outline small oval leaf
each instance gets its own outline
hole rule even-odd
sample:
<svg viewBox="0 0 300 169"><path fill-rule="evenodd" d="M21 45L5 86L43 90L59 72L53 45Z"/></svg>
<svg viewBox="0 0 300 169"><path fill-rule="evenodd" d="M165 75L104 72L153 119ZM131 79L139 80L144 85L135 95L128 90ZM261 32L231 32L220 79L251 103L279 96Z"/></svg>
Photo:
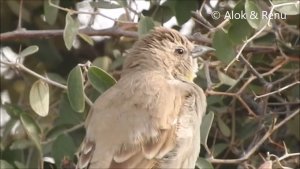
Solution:
<svg viewBox="0 0 300 169"><path fill-rule="evenodd" d="M245 9L247 20L249 24L252 28L257 29L261 27L262 15L261 17L262 11L259 6L255 5L257 4L251 0L246 0L245 5Z"/></svg>
<svg viewBox="0 0 300 169"><path fill-rule="evenodd" d="M175 16L177 21L179 25L183 25L186 22L191 18L191 11L195 11L197 8L198 4L197 0L189 0L188 2L186 1L181 0L177 0L174 7L175 11Z"/></svg>
<svg viewBox="0 0 300 169"><path fill-rule="evenodd" d="M20 106L14 104L6 103L5 102L4 107L9 115L10 115L10 117L15 119L19 119L19 117L23 112L24 114L24 112Z"/></svg>
<svg viewBox="0 0 300 169"><path fill-rule="evenodd" d="M216 57L221 61L226 64L228 64L233 58L234 60L234 55L235 53L233 45L230 39L229 38L228 34L226 33L221 29L220 29L216 31L213 38L213 48L217 49L216 50Z"/></svg>
<svg viewBox="0 0 300 169"><path fill-rule="evenodd" d="M277 0L273 0L273 4L275 5L287 3L295 2L295 4L285 5L279 7L273 8L277 11L284 14L289 15L296 15L300 14L300 4L298 0ZM298 4L297 2L298 1Z"/></svg>
<svg viewBox="0 0 300 169"><path fill-rule="evenodd" d="M47 72L46 75L48 78L52 80L61 84L65 84L64 85L67 83L66 79L65 79L60 75L55 73Z"/></svg>
<svg viewBox="0 0 300 169"><path fill-rule="evenodd" d="M77 65L76 67L72 69L69 75L67 80L68 96L70 103L71 107L76 111L78 112L82 112L84 111L85 103L84 97L83 82L83 77L82 72L80 66Z"/></svg>
<svg viewBox="0 0 300 169"><path fill-rule="evenodd" d="M252 31L253 33L253 28L249 25L246 19L242 18L236 18L234 17L230 19L231 25L228 30L228 34L231 40L234 44L240 44L248 38L251 34ZM237 14L245 13L244 4L244 3L245 2L241 1L237 3L233 10L233 17L236 13Z"/></svg>
<svg viewBox="0 0 300 169"><path fill-rule="evenodd" d="M49 87L47 83L41 80L38 80L33 84L31 88L29 97L30 105L35 112L39 115L43 117L47 116L49 111Z"/></svg>
<svg viewBox="0 0 300 169"><path fill-rule="evenodd" d="M138 32L139 38L144 37L148 32L149 34L149 31L153 29L155 25L153 19L150 17L145 16L141 16L140 20L138 24Z"/></svg>
<svg viewBox="0 0 300 169"><path fill-rule="evenodd" d="M122 6L118 4L112 3L114 2L101 0L97 2L90 2L90 5L95 8L111 9L122 8Z"/></svg>
<svg viewBox="0 0 300 169"><path fill-rule="evenodd" d="M72 137L68 135L61 135L54 141L53 146L54 147L55 147L52 152L54 158L57 163L58 166L63 166L61 165L62 159L66 158L71 159L76 151L77 149L77 148L74 142Z"/></svg>
<svg viewBox="0 0 300 169"><path fill-rule="evenodd" d="M44 0L44 11L46 22L50 24L51 25L53 25L55 23L57 16L58 12L58 8L54 7L49 4L49 0ZM52 3L56 5L59 5L59 0L51 0Z"/></svg>
<svg viewBox="0 0 300 169"><path fill-rule="evenodd" d="M198 158L197 163L196 161L196 166L200 169L214 169L214 168L211 163L206 160L207 159L202 158Z"/></svg>
<svg viewBox="0 0 300 169"><path fill-rule="evenodd" d="M14 167L6 161L1 159L0 160L0 168L3 169L14 169Z"/></svg>
<svg viewBox="0 0 300 169"><path fill-rule="evenodd" d="M216 144L215 144L213 148L213 152L212 152L214 157L216 157L222 153L227 147L228 149L228 145L230 144L226 143L218 143Z"/></svg>
<svg viewBox="0 0 300 169"><path fill-rule="evenodd" d="M94 43L93 39L89 36L85 34L81 33L78 33L79 37L81 37L84 41L93 46L94 44Z"/></svg>
<svg viewBox="0 0 300 169"><path fill-rule="evenodd" d="M41 154L42 154L42 150L40 142L40 135L41 131L39 126L38 125L31 116L27 115L26 113L22 113L20 117L21 122L27 134L36 146L40 153Z"/></svg>
<svg viewBox="0 0 300 169"><path fill-rule="evenodd" d="M33 142L31 140L25 139L18 139L14 141L13 141L9 148L10 150L25 149L33 145Z"/></svg>
<svg viewBox="0 0 300 169"><path fill-rule="evenodd" d="M93 66L91 66L88 71L88 78L94 88L101 93L102 93L116 83L116 80L111 76L103 70L100 68Z"/></svg>
<svg viewBox="0 0 300 169"><path fill-rule="evenodd" d="M21 51L19 55L22 59L23 58L27 56L37 52L39 49L39 47L35 45L31 46L30 46Z"/></svg>
<svg viewBox="0 0 300 169"><path fill-rule="evenodd" d="M66 15L66 19L65 23L66 22L63 34L63 38L66 46L69 51L71 49L76 36L78 32L79 27L79 23L78 21L73 19L70 12L69 11Z"/></svg>
<svg viewBox="0 0 300 169"><path fill-rule="evenodd" d="M221 83L224 84L228 85L229 86L234 86L237 82L238 81L234 79L224 73L219 70L217 71L218 73L218 77Z"/></svg>
<svg viewBox="0 0 300 169"><path fill-rule="evenodd" d="M200 129L201 139L201 143L202 145L206 145L207 144L207 140L208 138L209 132L211 128L214 117L214 112L211 111L203 117Z"/></svg>
<svg viewBox="0 0 300 169"><path fill-rule="evenodd" d="M231 134L231 130L230 129L220 116L220 114L217 119L218 125L221 132L224 136L229 137Z"/></svg>

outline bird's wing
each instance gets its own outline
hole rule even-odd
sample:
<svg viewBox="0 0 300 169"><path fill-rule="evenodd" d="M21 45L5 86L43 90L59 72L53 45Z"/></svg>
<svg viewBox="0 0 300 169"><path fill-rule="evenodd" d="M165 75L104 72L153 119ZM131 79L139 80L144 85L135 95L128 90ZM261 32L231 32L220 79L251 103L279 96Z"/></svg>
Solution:
<svg viewBox="0 0 300 169"><path fill-rule="evenodd" d="M122 81L110 89L97 100L86 122L87 132L86 137L79 153L79 160L78 165L80 169L88 166L91 168L154 168L157 164L158 160L164 157L173 150L176 145L175 133L177 122L177 118L184 100L185 95L175 87L169 83L165 82L161 79L140 79L135 82L141 84L128 84Z"/></svg>

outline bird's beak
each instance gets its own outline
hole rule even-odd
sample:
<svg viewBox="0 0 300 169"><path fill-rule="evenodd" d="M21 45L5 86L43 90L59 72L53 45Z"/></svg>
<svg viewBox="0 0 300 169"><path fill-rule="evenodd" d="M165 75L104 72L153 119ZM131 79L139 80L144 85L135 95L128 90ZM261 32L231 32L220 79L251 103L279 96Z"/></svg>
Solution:
<svg viewBox="0 0 300 169"><path fill-rule="evenodd" d="M210 47L199 45L195 45L193 50L191 52L193 58L195 58L203 55L209 52L214 51L215 51L215 49Z"/></svg>

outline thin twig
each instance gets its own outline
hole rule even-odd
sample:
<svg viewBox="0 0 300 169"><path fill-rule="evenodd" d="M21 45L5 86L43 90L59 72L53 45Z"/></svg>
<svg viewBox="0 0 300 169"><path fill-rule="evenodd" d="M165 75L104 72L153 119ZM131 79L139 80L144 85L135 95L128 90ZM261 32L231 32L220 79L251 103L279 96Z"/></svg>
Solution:
<svg viewBox="0 0 300 169"><path fill-rule="evenodd" d="M287 117L285 119L278 123L272 128L267 132L266 133L251 149L240 158L238 159L216 159L212 157L207 159L209 161L212 163L216 163L231 164L236 164L244 161L249 159L250 156L264 143L266 139L267 139L278 129L287 122L298 114L299 114L300 110L300 109L298 109L293 112Z"/></svg>
<svg viewBox="0 0 300 169"><path fill-rule="evenodd" d="M278 89L278 90L264 94L263 95L255 96L255 99L261 98L272 95L278 93L279 93L295 85L300 84L300 81L297 81L288 85Z"/></svg>
<svg viewBox="0 0 300 169"><path fill-rule="evenodd" d="M18 21L17 30L21 30L22 28L22 14L23 10L22 12L23 6L23 0L20 0L19 10L19 14Z"/></svg>
<svg viewBox="0 0 300 169"><path fill-rule="evenodd" d="M70 128L65 130L61 133L60 132L60 136L62 134L67 134L74 131L79 129L83 127L84 127L84 122L81 123L76 125ZM42 144L47 144L51 142L55 141L58 136L56 136L56 137L48 139L48 140L42 142Z"/></svg>
<svg viewBox="0 0 300 169"><path fill-rule="evenodd" d="M280 161L281 161L287 158L294 156L300 156L300 153L288 153L290 154L286 154L282 156L279 158L277 159Z"/></svg>
<svg viewBox="0 0 300 169"><path fill-rule="evenodd" d="M46 82L47 83L60 88L66 90L67 90L67 86L63 85L45 77L29 69L25 66L23 64L19 63L16 62L16 63L4 61L5 60L0 60L0 63L3 64L8 65L6 66L14 67L18 69L20 69L31 75L36 77ZM86 95L84 96L87 103L91 106L93 105L93 103Z"/></svg>
<svg viewBox="0 0 300 169"><path fill-rule="evenodd" d="M270 23L272 18L273 12L275 9L276 8L284 6L292 5L296 5L300 3L299 1L295 2L291 2L279 4L274 5L273 3L272 6L272 7L268 15L268 17L267 24L266 24L258 31L252 36L247 40L244 43L232 61L226 66L224 70L227 71L230 66L236 61L240 59L239 58L244 49L248 44L248 43L252 41L259 35L268 27L269 27Z"/></svg>
<svg viewBox="0 0 300 169"><path fill-rule="evenodd" d="M243 62L247 65L250 70L259 80L262 84L267 85L268 85L268 82L264 79L262 75L256 71L256 70L247 59L246 60L242 54L241 53L240 57Z"/></svg>

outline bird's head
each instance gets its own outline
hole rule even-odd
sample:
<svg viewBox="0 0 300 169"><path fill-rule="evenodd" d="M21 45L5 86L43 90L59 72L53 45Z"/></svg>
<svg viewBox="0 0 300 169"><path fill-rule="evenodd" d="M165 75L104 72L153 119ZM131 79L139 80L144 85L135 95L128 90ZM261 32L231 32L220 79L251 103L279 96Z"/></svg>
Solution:
<svg viewBox="0 0 300 169"><path fill-rule="evenodd" d="M154 70L163 71L175 78L191 81L196 77L196 73L198 70L198 66L196 56L200 56L207 52L212 50L212 48L196 45L191 42L184 36L175 30L159 27L154 30L148 35L141 39L128 51L126 59L124 63L124 70L136 69L141 70L147 71L148 70L152 71Z"/></svg>

